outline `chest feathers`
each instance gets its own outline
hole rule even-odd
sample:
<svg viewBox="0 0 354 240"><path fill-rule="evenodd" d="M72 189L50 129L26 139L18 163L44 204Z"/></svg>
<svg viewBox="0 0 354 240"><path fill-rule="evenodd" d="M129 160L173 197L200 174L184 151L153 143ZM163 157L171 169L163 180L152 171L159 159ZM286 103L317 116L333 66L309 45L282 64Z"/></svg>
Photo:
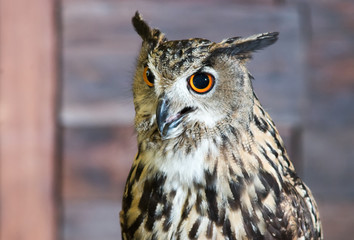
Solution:
<svg viewBox="0 0 354 240"><path fill-rule="evenodd" d="M124 239L316 239L320 238L319 218L316 214L316 206L308 189L297 176L284 148L283 144L273 123L259 104L255 104L253 120L246 131L241 131L230 123L215 129L208 137L194 136L184 142L162 143L150 147L148 141L139 143L139 151L134 162L127 181L121 215L121 221Z"/></svg>

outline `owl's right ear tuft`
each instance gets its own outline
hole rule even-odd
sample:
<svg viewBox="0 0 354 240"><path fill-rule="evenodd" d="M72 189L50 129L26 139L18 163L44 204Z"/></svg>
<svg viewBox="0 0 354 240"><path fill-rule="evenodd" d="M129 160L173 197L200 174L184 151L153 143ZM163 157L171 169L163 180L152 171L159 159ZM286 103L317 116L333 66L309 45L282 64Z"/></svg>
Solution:
<svg viewBox="0 0 354 240"><path fill-rule="evenodd" d="M137 10L133 18L132 19L132 23L135 29L135 30L144 41L149 41L152 37L152 31L150 27L148 25L143 19L139 12Z"/></svg>
<svg viewBox="0 0 354 240"><path fill-rule="evenodd" d="M137 11L132 19L132 23L136 31L143 40L155 46L159 45L158 44L167 40L164 35L160 30L156 29L151 29L148 24L144 21L142 17L138 11Z"/></svg>

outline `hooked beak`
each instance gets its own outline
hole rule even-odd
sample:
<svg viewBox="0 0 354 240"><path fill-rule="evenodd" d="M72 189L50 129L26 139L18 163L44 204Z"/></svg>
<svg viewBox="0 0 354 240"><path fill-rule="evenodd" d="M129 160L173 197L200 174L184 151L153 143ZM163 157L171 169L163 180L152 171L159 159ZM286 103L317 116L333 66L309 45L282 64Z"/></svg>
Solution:
<svg viewBox="0 0 354 240"><path fill-rule="evenodd" d="M186 107L177 113L174 113L170 111L170 104L168 99L164 96L164 95L160 97L157 108L156 115L157 124L159 132L163 140L164 139L168 139L173 137L173 135L172 134L177 127L182 121L185 116L189 113L193 111L194 111L194 109L190 107Z"/></svg>

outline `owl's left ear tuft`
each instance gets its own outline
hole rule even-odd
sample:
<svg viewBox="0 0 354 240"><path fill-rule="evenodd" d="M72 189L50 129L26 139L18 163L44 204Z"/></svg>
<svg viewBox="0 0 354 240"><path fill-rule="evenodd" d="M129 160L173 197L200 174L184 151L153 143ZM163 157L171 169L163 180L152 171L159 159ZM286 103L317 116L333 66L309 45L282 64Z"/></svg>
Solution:
<svg viewBox="0 0 354 240"><path fill-rule="evenodd" d="M214 54L222 54L222 53L230 55L238 55L245 58L251 57L251 52L262 49L274 43L278 40L279 32L269 32L255 35L245 38L238 37L230 38L226 39L219 43L215 44L213 51Z"/></svg>
<svg viewBox="0 0 354 240"><path fill-rule="evenodd" d="M148 24L144 21L142 17L138 11L136 11L136 12L132 19L132 23L136 31L143 40L144 41L148 42L155 46L162 42L166 41L167 40L164 35L160 30L156 29L151 29Z"/></svg>

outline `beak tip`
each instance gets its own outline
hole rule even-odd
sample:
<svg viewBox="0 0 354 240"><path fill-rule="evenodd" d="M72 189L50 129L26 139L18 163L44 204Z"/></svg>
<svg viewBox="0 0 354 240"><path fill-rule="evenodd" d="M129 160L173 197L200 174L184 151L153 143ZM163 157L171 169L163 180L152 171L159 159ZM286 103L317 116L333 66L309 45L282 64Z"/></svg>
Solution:
<svg viewBox="0 0 354 240"><path fill-rule="evenodd" d="M165 127L166 124L162 122L158 121L157 122L158 131L162 139L165 139L168 131L167 130Z"/></svg>

